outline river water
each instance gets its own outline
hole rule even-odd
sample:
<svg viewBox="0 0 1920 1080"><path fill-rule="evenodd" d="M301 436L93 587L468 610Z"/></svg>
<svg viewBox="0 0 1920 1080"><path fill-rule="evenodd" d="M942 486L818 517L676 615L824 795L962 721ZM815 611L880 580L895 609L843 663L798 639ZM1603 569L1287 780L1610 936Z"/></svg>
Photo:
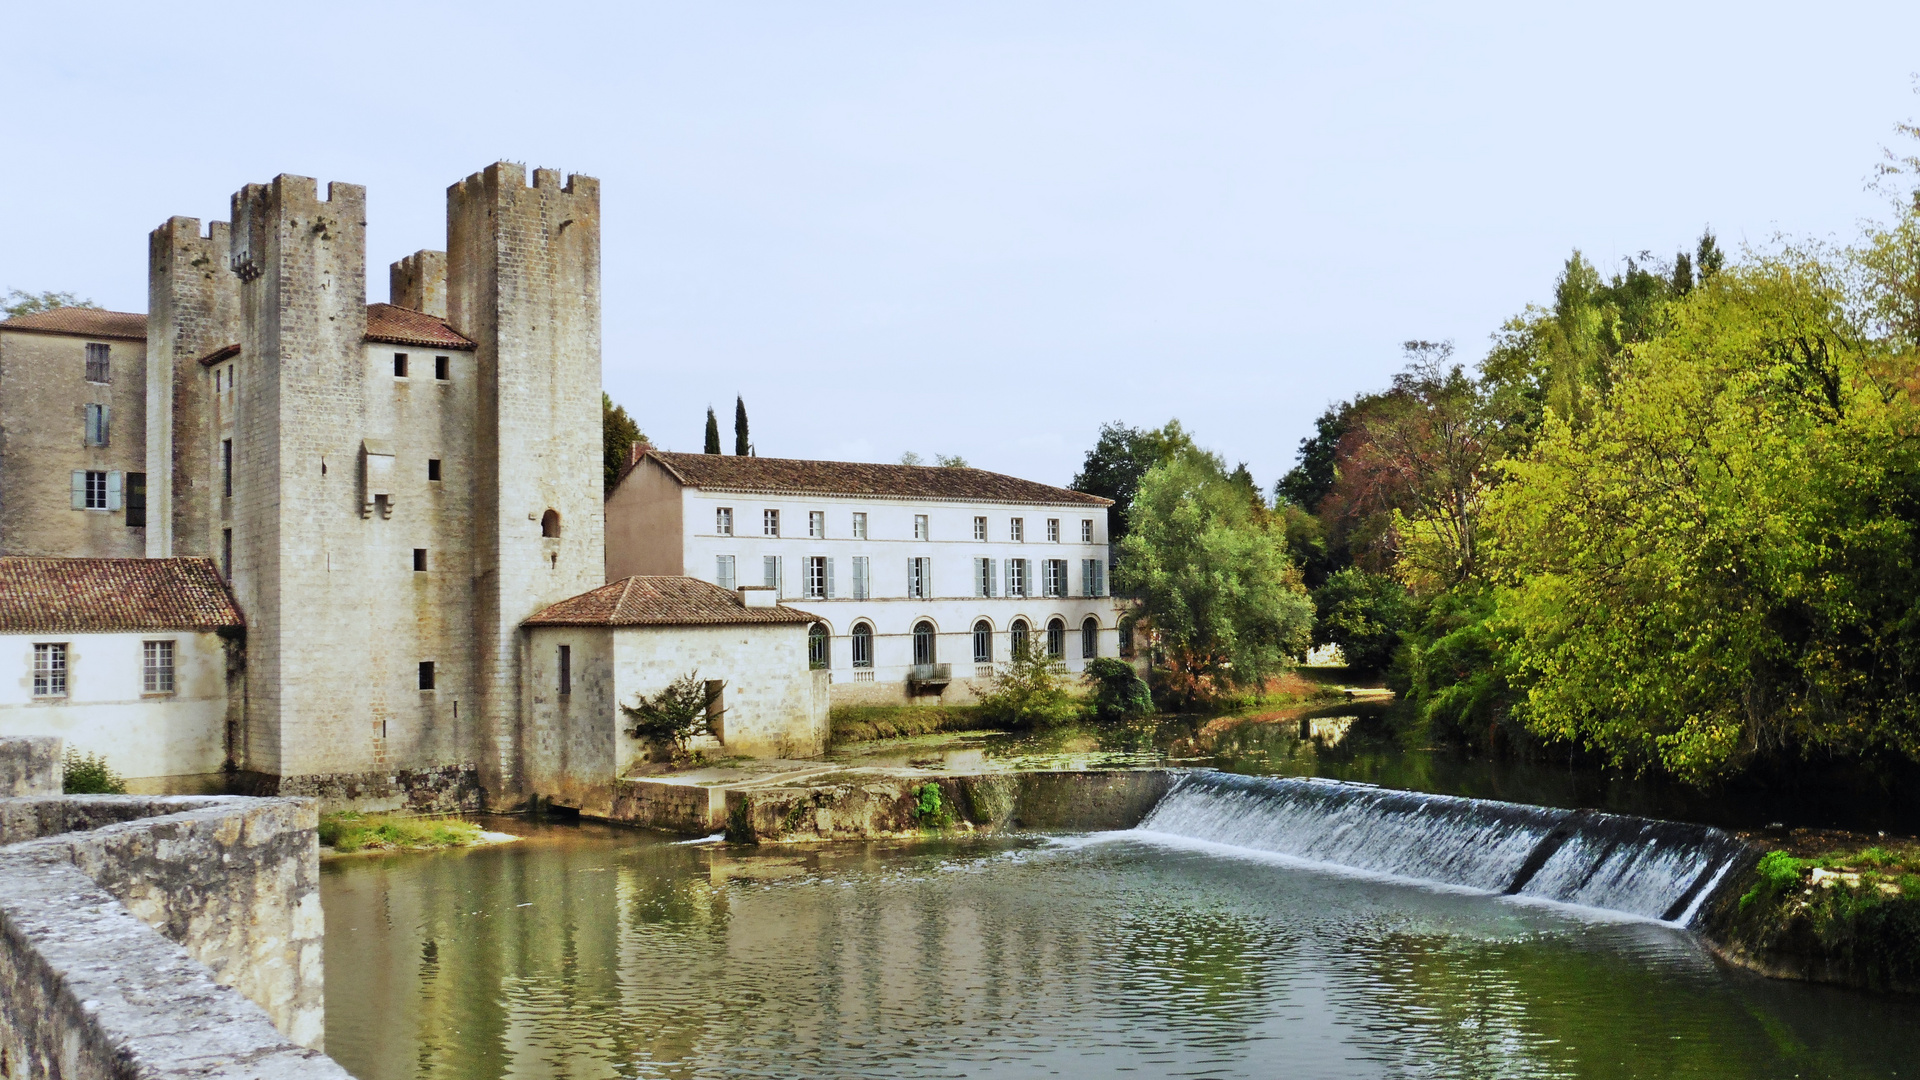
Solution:
<svg viewBox="0 0 1920 1080"><path fill-rule="evenodd" d="M1920 1003L1764 979L1719 967L1692 935L1655 923L1336 872L1269 855L1146 833L856 844L756 851L683 844L615 827L507 821L520 843L427 855L340 858L325 864L327 1051L361 1080L664 1077L1850 1077L1920 1076Z"/></svg>

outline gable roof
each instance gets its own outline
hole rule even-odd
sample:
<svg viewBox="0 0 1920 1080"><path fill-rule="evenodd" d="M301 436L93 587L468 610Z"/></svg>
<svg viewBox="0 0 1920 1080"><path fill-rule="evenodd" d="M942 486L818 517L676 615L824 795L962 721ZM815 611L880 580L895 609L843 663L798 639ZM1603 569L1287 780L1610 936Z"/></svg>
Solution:
<svg viewBox="0 0 1920 1080"><path fill-rule="evenodd" d="M1066 504L1105 507L1112 501L1101 497L974 468L802 460L668 452L648 449L643 456L656 461L684 485L704 490L765 494L815 494L959 500L1057 505Z"/></svg>
<svg viewBox="0 0 1920 1080"><path fill-rule="evenodd" d="M217 630L244 627L244 618L210 560L202 558L124 559L12 557L0 557L0 632L35 633L202 630Z"/></svg>
<svg viewBox="0 0 1920 1080"><path fill-rule="evenodd" d="M0 330L140 341L146 340L147 316L143 313L117 312L91 308L64 307L0 321Z"/></svg>
<svg viewBox="0 0 1920 1080"><path fill-rule="evenodd" d="M523 626L670 626L759 624L808 624L818 621L817 616L784 606L747 607L737 593L694 578L679 576L631 576L554 604L523 622Z"/></svg>
<svg viewBox="0 0 1920 1080"><path fill-rule="evenodd" d="M383 303L368 304L368 325L366 340L418 346L470 350L477 345L451 328L445 320L422 312Z"/></svg>

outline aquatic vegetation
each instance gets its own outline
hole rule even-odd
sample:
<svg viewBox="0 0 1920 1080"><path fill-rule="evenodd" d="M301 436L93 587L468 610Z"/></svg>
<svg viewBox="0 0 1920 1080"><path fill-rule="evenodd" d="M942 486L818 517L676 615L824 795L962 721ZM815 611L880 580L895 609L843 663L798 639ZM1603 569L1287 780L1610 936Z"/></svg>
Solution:
<svg viewBox="0 0 1920 1080"><path fill-rule="evenodd" d="M319 827L320 842L340 853L349 853L367 850L425 850L469 846L481 842L483 830L476 823L454 818L419 818L362 814L354 811L340 811L322 815Z"/></svg>

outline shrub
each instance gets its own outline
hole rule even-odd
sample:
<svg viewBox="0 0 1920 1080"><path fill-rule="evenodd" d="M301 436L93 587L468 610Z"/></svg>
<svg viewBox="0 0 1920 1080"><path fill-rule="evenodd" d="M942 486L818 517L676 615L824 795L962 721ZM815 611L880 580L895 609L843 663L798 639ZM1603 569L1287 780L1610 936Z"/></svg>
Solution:
<svg viewBox="0 0 1920 1080"><path fill-rule="evenodd" d="M83 754L69 748L65 754L63 762L63 792L67 794L126 794L126 781L110 767L103 756L91 753Z"/></svg>
<svg viewBox="0 0 1920 1080"><path fill-rule="evenodd" d="M1062 661L1047 655L1043 648L1029 648L1017 652L1012 661L1002 666L993 679L992 689L979 696L978 714L990 723L1012 727L1044 727L1068 723L1081 716L1082 706L1066 689L1067 669Z"/></svg>
<svg viewBox="0 0 1920 1080"><path fill-rule="evenodd" d="M320 842L344 854L364 850L413 850L465 846L477 843L481 838L482 829L474 823L457 819L430 819L365 815L354 811L341 811L322 815L318 829Z"/></svg>
<svg viewBox="0 0 1920 1080"><path fill-rule="evenodd" d="M627 733L634 738L666 742L683 751L692 737L709 733L713 706L719 702L725 683L716 682L711 685L701 680L696 669L677 679L653 696L640 695L633 706L622 705L621 710L632 723Z"/></svg>
<svg viewBox="0 0 1920 1080"><path fill-rule="evenodd" d="M1144 715L1152 710L1152 701L1148 685L1139 678L1131 663L1115 658L1099 658L1088 661L1085 677L1093 691L1092 712L1095 719L1112 724Z"/></svg>
<svg viewBox="0 0 1920 1080"><path fill-rule="evenodd" d="M915 789L916 802L913 811L913 815L917 823L926 828L945 828L952 824L953 816L945 806L938 784L929 782Z"/></svg>

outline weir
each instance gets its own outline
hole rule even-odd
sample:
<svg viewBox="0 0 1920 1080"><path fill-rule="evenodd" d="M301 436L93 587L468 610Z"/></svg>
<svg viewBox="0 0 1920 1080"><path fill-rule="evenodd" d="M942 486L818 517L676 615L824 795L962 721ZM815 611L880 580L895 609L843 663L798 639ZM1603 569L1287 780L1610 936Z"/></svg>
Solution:
<svg viewBox="0 0 1920 1080"><path fill-rule="evenodd" d="M1689 927L1718 885L1754 856L1752 849L1731 834L1712 827L1616 815L1410 792L1327 780L1244 776L1208 771L1184 775L1138 825L1141 830L1282 855L1402 878L1610 910Z"/></svg>

